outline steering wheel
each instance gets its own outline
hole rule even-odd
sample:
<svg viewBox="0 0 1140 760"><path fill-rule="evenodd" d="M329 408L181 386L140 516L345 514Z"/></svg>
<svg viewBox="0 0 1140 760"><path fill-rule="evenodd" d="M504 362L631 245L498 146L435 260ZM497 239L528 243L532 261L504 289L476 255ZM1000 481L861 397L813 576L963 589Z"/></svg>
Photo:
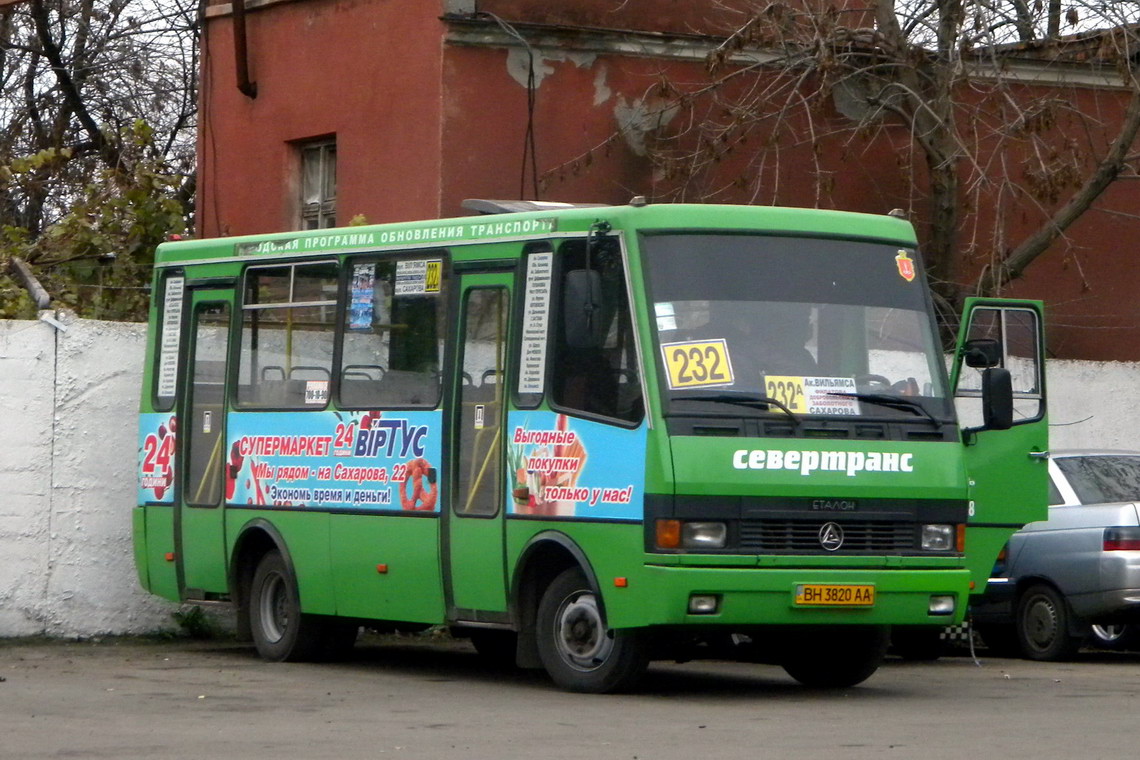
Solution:
<svg viewBox="0 0 1140 760"><path fill-rule="evenodd" d="M865 374L854 377L857 386L879 386L885 389L889 389L893 386L891 382L887 377L877 374Z"/></svg>

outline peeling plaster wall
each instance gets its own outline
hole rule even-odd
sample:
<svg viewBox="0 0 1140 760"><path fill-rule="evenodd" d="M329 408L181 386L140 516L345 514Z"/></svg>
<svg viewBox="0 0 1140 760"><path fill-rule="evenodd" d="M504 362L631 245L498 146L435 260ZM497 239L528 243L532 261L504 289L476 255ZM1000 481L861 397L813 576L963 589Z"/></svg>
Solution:
<svg viewBox="0 0 1140 760"><path fill-rule="evenodd" d="M138 585L132 554L130 514L135 501L136 415L144 350L144 326L64 318L66 333L38 321L0 321L0 637L33 635L86 636L151 632L174 627L170 616L177 606L148 595ZM1049 364L1048 379L1051 402L1051 448L1095 447L1140 449L1140 404L1135 403L1140 381L1140 364L1059 361Z"/></svg>
<svg viewBox="0 0 1140 760"><path fill-rule="evenodd" d="M131 538L131 509L135 502L136 420L146 326L63 318L68 330L59 332L43 321L0 321L0 636L38 635L85 636L113 633L142 633L171 628L173 607L140 589L134 567Z"/></svg>

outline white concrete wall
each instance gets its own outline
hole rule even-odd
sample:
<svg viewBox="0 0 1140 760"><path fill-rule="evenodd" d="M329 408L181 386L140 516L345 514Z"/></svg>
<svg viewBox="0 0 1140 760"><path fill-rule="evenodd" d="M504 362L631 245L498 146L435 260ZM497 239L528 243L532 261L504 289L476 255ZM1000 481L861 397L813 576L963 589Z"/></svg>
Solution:
<svg viewBox="0 0 1140 760"><path fill-rule="evenodd" d="M1083 448L1102 448L1140 450L1140 363L1069 361L1053 361L1047 364L1047 386L1049 397L1050 449Z"/></svg>
<svg viewBox="0 0 1140 760"><path fill-rule="evenodd" d="M0 321L0 637L47 634L67 637L149 632L176 627L170 615L178 606L147 595L138 585L132 555L130 513L135 502L136 420L144 345L144 326L63 318L68 330L61 332L41 321ZM1140 363L1052 362L1048 368L1052 448L1093 447L1140 448Z"/></svg>
<svg viewBox="0 0 1140 760"><path fill-rule="evenodd" d="M39 321L0 321L0 636L38 635L89 636L110 633L141 633L176 627L170 615L178 607L150 596L139 587L133 564L130 517L136 497L134 478L137 447L137 416L145 326L63 318L66 332Z"/></svg>
<svg viewBox="0 0 1140 760"><path fill-rule="evenodd" d="M54 404L55 358L53 329L40 322L0 321L0 634L17 635L41 632L44 626L36 620L43 614L49 570L50 501L52 424Z"/></svg>

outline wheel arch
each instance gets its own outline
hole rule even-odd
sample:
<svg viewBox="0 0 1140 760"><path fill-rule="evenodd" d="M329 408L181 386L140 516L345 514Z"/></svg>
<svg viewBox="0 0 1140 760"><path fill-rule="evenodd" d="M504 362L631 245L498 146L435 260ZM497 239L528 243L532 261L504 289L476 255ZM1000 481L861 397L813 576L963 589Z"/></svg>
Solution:
<svg viewBox="0 0 1140 760"><path fill-rule="evenodd" d="M559 573L576 566L581 570L591 589L595 592L602 615L605 616L605 603L594 571L585 553L572 538L559 531L547 530L534 535L524 546L513 571L510 596L512 617L516 622L519 638L517 659L519 666L527 668L541 668L535 631L538 603L544 591Z"/></svg>
<svg viewBox="0 0 1140 760"><path fill-rule="evenodd" d="M286 543L279 531L270 521L259 517L249 521L240 528L232 550L228 582L231 590L231 597L234 601L236 634L239 640L250 640L252 636L251 630L248 591L258 564L263 556L274 550L279 552L292 577L296 579L296 570Z"/></svg>

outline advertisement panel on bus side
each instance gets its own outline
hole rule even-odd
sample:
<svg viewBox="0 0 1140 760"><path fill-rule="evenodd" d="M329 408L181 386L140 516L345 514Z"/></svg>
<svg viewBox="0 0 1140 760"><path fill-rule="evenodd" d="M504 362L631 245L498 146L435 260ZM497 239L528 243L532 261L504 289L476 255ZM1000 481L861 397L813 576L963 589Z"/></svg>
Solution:
<svg viewBox="0 0 1140 760"><path fill-rule="evenodd" d="M234 412L228 416L224 469L226 502L237 506L308 507L337 510L438 512L440 480L437 470L441 457L442 414L438 411L364 412L325 411L300 414L293 412ZM140 428L139 503L172 503L173 457L176 424L170 415L144 414Z"/></svg>

